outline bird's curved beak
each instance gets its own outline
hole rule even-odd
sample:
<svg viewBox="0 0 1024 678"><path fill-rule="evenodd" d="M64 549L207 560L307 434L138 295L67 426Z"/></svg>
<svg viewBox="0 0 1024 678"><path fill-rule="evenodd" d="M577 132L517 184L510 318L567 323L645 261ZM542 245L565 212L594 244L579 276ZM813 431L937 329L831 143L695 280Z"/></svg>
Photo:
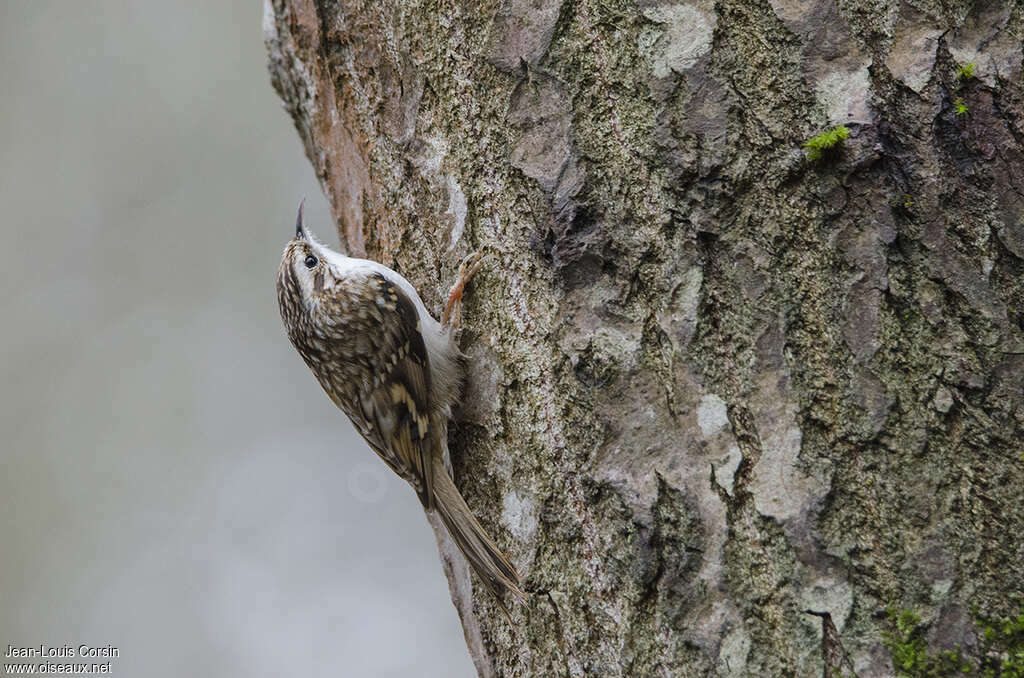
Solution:
<svg viewBox="0 0 1024 678"><path fill-rule="evenodd" d="M303 220L303 215L305 198L303 198L300 203L297 215L295 237L297 239L305 239L305 232Z"/></svg>

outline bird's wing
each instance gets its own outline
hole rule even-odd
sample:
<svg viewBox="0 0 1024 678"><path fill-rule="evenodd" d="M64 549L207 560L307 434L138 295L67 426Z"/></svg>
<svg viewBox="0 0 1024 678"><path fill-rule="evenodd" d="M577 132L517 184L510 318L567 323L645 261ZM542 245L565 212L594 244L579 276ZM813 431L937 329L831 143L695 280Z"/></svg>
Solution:
<svg viewBox="0 0 1024 678"><path fill-rule="evenodd" d="M370 389L361 396L360 403L368 427L360 432L383 460L400 476L413 486L425 508L433 508L433 465L430 460L431 448L435 439L430 402L430 372L429 359L422 335L417 311L412 301L401 289L379 273L374 273L369 281L378 288L375 300L382 314L382 329L377 338L380 343L378 347L379 364L375 366L375 379Z"/></svg>

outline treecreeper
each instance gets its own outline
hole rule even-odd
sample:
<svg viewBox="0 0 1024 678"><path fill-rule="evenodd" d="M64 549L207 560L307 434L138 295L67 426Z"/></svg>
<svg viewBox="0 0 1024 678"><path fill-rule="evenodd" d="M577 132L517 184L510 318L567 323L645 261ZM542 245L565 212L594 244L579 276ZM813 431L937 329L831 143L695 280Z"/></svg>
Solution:
<svg viewBox="0 0 1024 678"><path fill-rule="evenodd" d="M382 460L414 489L425 511L436 513L477 576L502 604L505 591L518 601L525 600L518 573L471 512L452 479L445 458L448 419L460 396L465 363L454 337L465 282L479 269L482 259L478 254L464 260L439 323L427 310L415 288L400 274L377 262L343 255L321 244L305 227L300 203L294 236L285 246L277 280L278 306L289 338L331 400L349 417L356 429Z"/></svg>

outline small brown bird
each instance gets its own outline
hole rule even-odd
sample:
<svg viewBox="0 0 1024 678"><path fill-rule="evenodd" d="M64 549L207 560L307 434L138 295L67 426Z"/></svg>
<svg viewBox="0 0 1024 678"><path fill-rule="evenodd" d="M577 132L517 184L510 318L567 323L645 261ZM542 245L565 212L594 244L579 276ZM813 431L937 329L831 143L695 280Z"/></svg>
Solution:
<svg viewBox="0 0 1024 678"><path fill-rule="evenodd" d="M303 225L303 209L300 203L294 237L285 247L277 279L278 306L289 338L332 401L349 417L358 431L386 464L414 488L426 512L436 512L474 571L500 601L505 590L524 600L517 572L474 517L450 477L444 459L448 419L460 393L464 360L453 338L453 327L464 284L480 266L479 256L465 261L440 323L429 314L414 287L405 278L380 263L338 254L315 240Z"/></svg>

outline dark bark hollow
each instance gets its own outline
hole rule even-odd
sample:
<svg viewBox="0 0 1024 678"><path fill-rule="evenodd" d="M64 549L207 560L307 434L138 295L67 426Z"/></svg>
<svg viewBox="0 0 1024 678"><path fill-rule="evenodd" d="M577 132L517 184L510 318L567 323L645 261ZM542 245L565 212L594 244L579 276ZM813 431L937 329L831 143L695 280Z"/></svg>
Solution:
<svg viewBox="0 0 1024 678"><path fill-rule="evenodd" d="M484 676L806 676L851 669L863 678L893 673L882 639L887 605L921 613L934 649L976 642L972 610L1005 615L1024 586L1024 385L1024 113L1021 5L994 1L696 0L674 4L546 0L489 2L269 0L265 23L272 79L293 118L332 206L343 244L402 271L437 306L463 255L480 248L493 254L467 294L464 342L471 378L451 443L456 480L473 509L525 576L531 602L513 610L513 628L455 558L447 558L450 581L478 670ZM842 123L851 133L816 162L807 161L803 141Z"/></svg>

